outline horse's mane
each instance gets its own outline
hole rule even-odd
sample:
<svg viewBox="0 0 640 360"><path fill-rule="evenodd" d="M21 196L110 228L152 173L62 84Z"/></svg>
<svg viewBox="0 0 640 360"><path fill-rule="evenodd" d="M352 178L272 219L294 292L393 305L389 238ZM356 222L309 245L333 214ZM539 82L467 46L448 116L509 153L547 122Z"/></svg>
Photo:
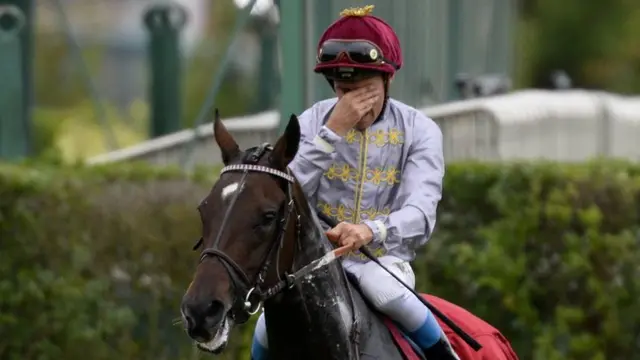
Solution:
<svg viewBox="0 0 640 360"><path fill-rule="evenodd" d="M319 245L323 245L325 251L329 251L333 248L324 231L321 223L316 211L307 197L302 188L295 175L296 174L291 173L295 180L294 187L294 195L295 201L302 201L298 205L300 206L298 210L300 211L302 216L306 217L307 219L312 225L315 231L318 236L320 241Z"/></svg>

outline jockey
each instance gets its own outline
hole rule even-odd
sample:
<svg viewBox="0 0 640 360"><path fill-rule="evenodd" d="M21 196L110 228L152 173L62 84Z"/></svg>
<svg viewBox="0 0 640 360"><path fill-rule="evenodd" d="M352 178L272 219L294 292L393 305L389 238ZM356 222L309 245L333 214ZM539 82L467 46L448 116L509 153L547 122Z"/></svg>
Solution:
<svg viewBox="0 0 640 360"><path fill-rule="evenodd" d="M355 250L342 261L344 268L356 278L363 293L376 308L401 325L414 342L423 349L428 359L459 359L431 311L411 293L375 263L370 261L356 250L364 245L408 285L415 287L415 275L409 263L415 258L415 249L427 242L435 226L437 205L441 197L444 168L442 134L436 123L416 109L389 97L389 88L395 73L402 65L402 54L398 38L391 26L378 17L370 15L373 6L343 10L338 20L329 26L319 41L315 71L325 76L338 97L318 102L299 116L301 140L297 156L289 166L296 176L310 202L327 215L339 221L336 227L327 231L328 238L342 246L351 245ZM267 359L267 344L265 320L262 314L257 324L252 347L252 359L257 360Z"/></svg>

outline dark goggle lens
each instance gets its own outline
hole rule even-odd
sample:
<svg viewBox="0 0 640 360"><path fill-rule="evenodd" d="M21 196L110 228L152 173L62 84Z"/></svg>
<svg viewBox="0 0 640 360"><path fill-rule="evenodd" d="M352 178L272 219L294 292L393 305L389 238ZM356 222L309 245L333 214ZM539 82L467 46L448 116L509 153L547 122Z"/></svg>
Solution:
<svg viewBox="0 0 640 360"><path fill-rule="evenodd" d="M327 62L335 60L341 53L346 53L351 59L353 61L357 63L373 63L379 60L380 55L375 46L366 42L327 42L323 44L320 52L319 61L322 62Z"/></svg>

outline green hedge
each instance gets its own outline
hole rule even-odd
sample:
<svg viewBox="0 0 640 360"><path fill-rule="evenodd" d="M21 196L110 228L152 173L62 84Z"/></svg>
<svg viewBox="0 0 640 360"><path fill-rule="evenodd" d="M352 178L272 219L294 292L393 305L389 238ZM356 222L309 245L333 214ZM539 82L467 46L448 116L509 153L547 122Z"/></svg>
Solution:
<svg viewBox="0 0 640 360"><path fill-rule="evenodd" d="M21 359L192 359L198 356L179 325L175 325L180 299L194 271L198 256L189 249L201 230L194 207L211 186L216 171L207 170L188 177L172 169L154 169L138 164L86 168L81 166L59 167L40 164L0 166L0 359ZM539 164L456 164L448 167L437 232L415 263L419 287L463 305L501 329L510 339L522 359L631 359L640 351L640 305L636 305L640 289L639 213L640 166L618 163L579 165ZM225 359L246 359L251 331L251 324L237 330Z"/></svg>

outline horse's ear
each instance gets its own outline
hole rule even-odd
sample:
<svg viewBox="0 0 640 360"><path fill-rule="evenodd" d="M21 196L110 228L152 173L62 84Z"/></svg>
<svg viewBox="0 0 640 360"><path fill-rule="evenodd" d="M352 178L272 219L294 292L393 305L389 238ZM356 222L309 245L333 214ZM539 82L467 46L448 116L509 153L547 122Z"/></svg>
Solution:
<svg viewBox="0 0 640 360"><path fill-rule="evenodd" d="M213 131L215 140L217 144L220 149L222 156L223 163L226 165L234 158L240 153L240 149L236 142L232 136L228 131L222 122L220 118L219 110L216 107L214 116L213 127Z"/></svg>
<svg viewBox="0 0 640 360"><path fill-rule="evenodd" d="M284 133L277 141L272 154L272 166L284 171L288 165L294 158L298 150L301 135L300 132L300 127L298 119L295 114L292 114Z"/></svg>

